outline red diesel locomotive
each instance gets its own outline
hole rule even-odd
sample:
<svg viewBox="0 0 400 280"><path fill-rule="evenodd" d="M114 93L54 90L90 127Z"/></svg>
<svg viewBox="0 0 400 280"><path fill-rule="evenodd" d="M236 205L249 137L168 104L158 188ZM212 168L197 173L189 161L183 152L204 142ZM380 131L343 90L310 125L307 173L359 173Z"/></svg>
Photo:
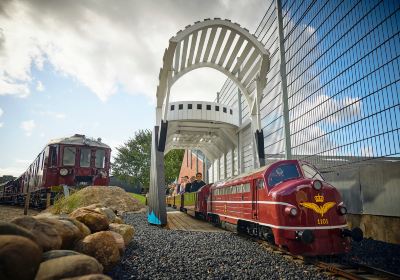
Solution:
<svg viewBox="0 0 400 280"><path fill-rule="evenodd" d="M299 160L282 160L246 174L241 175L223 182L205 186L196 193L188 193L174 198L175 204L179 200L180 208L197 217L202 217L215 224L227 229L240 232L244 232L276 244L294 254L299 254L311 256L320 255L333 255L345 253L350 249L350 237L357 241L362 240L362 231L358 228L348 231L345 216L347 210L337 189L326 182L318 171L309 163ZM185 201L196 201L192 204L185 205ZM166 203L171 204L173 199L169 198Z"/></svg>
<svg viewBox="0 0 400 280"><path fill-rule="evenodd" d="M109 185L110 158L111 150L109 146L101 142L101 138L96 140L87 138L84 135L76 134L71 137L51 140L39 154L34 161L24 173L15 180L6 183L0 186L0 201L5 202L10 202L16 204L23 204L28 192L30 193L30 201L33 206L37 207L41 207L45 206L47 198L51 193L51 200L54 196L54 187L61 186Z"/></svg>

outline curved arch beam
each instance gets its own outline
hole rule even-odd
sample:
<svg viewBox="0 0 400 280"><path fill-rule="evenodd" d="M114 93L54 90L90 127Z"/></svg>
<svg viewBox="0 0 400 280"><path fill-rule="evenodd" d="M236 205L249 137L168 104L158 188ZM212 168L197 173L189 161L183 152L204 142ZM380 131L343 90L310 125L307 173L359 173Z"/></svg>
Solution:
<svg viewBox="0 0 400 280"><path fill-rule="evenodd" d="M179 31L176 36L170 39L171 42L175 42L177 43L183 40L187 36L194 32L211 27L217 27L226 28L237 33L241 36L243 36L252 43L254 47L258 49L261 53L269 56L269 53L259 41L246 29L242 27L237 23L233 23L229 20L224 20L217 18L212 20L207 19L202 22L196 22L194 25L188 26L182 31Z"/></svg>
<svg viewBox="0 0 400 280"><path fill-rule="evenodd" d="M223 67L215 63L209 62L202 62L200 63L194 64L188 67L181 71L171 79L171 83L170 81L171 86L180 78L186 74L196 69L208 67L208 68L212 68L224 74L229 78L238 86L245 97L247 102L250 104L250 95L248 91L239 80L236 76Z"/></svg>

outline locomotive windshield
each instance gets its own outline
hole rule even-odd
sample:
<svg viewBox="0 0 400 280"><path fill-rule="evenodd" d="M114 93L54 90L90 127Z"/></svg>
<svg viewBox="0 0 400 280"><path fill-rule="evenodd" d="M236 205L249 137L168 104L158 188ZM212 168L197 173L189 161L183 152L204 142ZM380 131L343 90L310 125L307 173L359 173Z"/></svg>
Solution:
<svg viewBox="0 0 400 280"><path fill-rule="evenodd" d="M300 176L300 174L297 168L297 164L283 164L285 165L280 165L276 167L272 170L268 176L268 186L273 187L285 181L297 178L301 177Z"/></svg>
<svg viewBox="0 0 400 280"><path fill-rule="evenodd" d="M311 166L307 164L302 164L301 166L305 177L311 179L313 179L324 180L320 173L314 168Z"/></svg>
<svg viewBox="0 0 400 280"><path fill-rule="evenodd" d="M63 165L66 166L74 166L75 164L75 160L76 148L74 147L64 147L63 154Z"/></svg>
<svg viewBox="0 0 400 280"><path fill-rule="evenodd" d="M95 165L97 168L104 168L105 162L105 151L103 150L96 150L96 154Z"/></svg>
<svg viewBox="0 0 400 280"><path fill-rule="evenodd" d="M80 155L80 167L89 167L90 165L90 161L91 149L87 148L81 148Z"/></svg>

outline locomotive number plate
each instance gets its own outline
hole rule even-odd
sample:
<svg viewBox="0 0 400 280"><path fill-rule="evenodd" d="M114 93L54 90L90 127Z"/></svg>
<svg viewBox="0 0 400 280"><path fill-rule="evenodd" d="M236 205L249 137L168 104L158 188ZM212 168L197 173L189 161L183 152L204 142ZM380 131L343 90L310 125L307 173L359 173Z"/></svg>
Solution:
<svg viewBox="0 0 400 280"><path fill-rule="evenodd" d="M317 219L317 224L320 225L325 225L329 224L329 223L328 219L324 218L319 219L321 218Z"/></svg>

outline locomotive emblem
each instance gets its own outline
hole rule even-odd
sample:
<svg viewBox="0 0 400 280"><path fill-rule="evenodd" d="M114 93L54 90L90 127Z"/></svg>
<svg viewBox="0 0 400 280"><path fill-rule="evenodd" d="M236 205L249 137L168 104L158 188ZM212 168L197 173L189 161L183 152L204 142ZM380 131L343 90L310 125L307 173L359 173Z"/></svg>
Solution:
<svg viewBox="0 0 400 280"><path fill-rule="evenodd" d="M321 215L322 218L324 214L336 204L335 202L327 202L324 204L320 206L314 203L310 202L301 202L300 205L306 208L308 208ZM316 202L322 202L324 201L324 197L319 194L314 197Z"/></svg>

